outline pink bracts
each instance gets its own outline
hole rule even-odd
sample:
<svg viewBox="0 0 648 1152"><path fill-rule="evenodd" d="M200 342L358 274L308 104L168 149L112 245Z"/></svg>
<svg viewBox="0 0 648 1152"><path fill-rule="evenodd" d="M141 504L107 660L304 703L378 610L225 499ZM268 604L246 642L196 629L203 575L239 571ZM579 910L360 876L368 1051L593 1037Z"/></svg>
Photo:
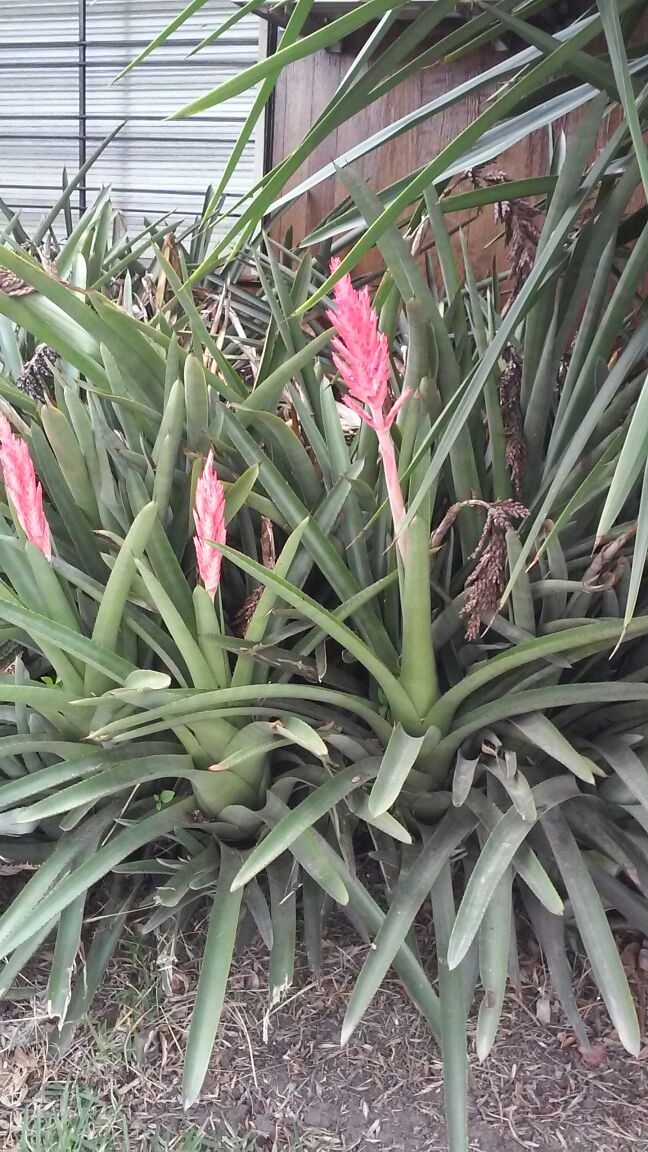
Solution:
<svg viewBox="0 0 648 1152"><path fill-rule="evenodd" d="M0 414L0 463L3 473L5 488L19 522L28 540L50 560L52 554L50 533L43 507L43 497L41 484L37 480L27 444L14 434L8 421L4 415Z"/></svg>
<svg viewBox="0 0 648 1152"><path fill-rule="evenodd" d="M210 451L196 487L194 511L195 530L194 543L199 574L210 597L214 599L220 580L222 561L222 554L210 545L210 541L221 544L226 541L224 488L213 467L213 451Z"/></svg>
<svg viewBox="0 0 648 1152"><path fill-rule="evenodd" d="M371 303L367 286L359 292L353 288L350 276L346 274L334 287L335 310L327 314L339 333L332 341L334 362L348 389L343 398L344 403L376 432L397 541L401 555L405 561L407 545L405 532L398 533L405 515L405 510L390 430L397 414L409 393L409 388L403 391L397 401L388 408L389 396L389 354L386 334L378 332L378 317ZM335 258L331 260L331 271L335 272L341 262Z"/></svg>

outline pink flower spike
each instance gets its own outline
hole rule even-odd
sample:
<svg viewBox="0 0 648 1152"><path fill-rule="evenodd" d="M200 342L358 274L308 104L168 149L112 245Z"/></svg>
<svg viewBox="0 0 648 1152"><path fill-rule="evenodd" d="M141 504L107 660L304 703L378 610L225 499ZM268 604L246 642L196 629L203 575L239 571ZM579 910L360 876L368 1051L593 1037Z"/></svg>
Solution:
<svg viewBox="0 0 648 1152"><path fill-rule="evenodd" d="M225 544L226 540L224 491L222 483L218 478L213 465L213 450L210 451L196 487L194 517L196 529L194 543L199 574L210 597L213 601L220 582L222 559L221 553L208 542Z"/></svg>
<svg viewBox="0 0 648 1152"><path fill-rule="evenodd" d="M52 554L50 530L44 513L42 487L37 480L27 444L14 434L8 421L4 415L0 415L0 459L6 492L14 509L18 520L28 540L50 560Z"/></svg>
<svg viewBox="0 0 648 1152"><path fill-rule="evenodd" d="M397 543L403 562L407 557L407 532L402 527L405 511L398 473L394 446L390 433L390 429L410 390L406 389L388 411L390 366L387 335L378 331L378 316L371 303L367 286L359 292L354 289L349 275L344 275L333 288L335 310L328 311L327 316L338 332L332 341L333 361L349 391L343 396L343 402L376 432ZM333 258L330 265L332 274L339 268L340 260Z"/></svg>
<svg viewBox="0 0 648 1152"><path fill-rule="evenodd" d="M327 315L336 328L338 334L332 342L334 362L348 389L351 397L358 403L367 406L374 421L378 424L383 416L383 410L388 397L389 367L389 352L386 334L378 332L378 316L371 303L367 286L359 292L353 288L350 276L346 275L334 286L335 311L329 311ZM331 262L331 272L335 271L341 262L334 258Z"/></svg>

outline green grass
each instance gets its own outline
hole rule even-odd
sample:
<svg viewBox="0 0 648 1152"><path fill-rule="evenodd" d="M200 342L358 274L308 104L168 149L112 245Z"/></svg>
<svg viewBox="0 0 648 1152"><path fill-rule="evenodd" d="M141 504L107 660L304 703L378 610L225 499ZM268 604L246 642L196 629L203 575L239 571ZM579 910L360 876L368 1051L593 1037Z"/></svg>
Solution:
<svg viewBox="0 0 648 1152"><path fill-rule="evenodd" d="M253 1135L239 1135L230 1130L218 1136L209 1135L189 1123L181 1129L164 1126L142 1128L140 1123L134 1133L124 1110L101 1099L90 1090L64 1084L60 1092L46 1092L43 1098L33 1102L24 1112L23 1129L18 1144L14 1146L15 1152L279 1152L278 1146L269 1147L266 1141L261 1148ZM281 1152L307 1152L298 1138Z"/></svg>
<svg viewBox="0 0 648 1152"><path fill-rule="evenodd" d="M156 1131L140 1132L136 1137L129 1134L129 1126L125 1113L118 1107L114 1108L99 1099L90 1092L65 1086L60 1096L50 1101L46 1098L31 1105L24 1115L24 1126L17 1152L136 1152L211 1152L226 1148L192 1128L183 1133L173 1133L162 1127Z"/></svg>

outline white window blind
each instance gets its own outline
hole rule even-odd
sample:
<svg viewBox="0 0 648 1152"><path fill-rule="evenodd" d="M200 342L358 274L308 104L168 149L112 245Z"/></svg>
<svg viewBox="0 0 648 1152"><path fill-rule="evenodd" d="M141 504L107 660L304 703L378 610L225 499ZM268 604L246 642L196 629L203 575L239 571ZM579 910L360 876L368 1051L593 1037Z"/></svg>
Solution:
<svg viewBox="0 0 648 1152"><path fill-rule="evenodd" d="M233 10L229 0L211 0L163 46L117 84L111 84L118 73L181 10L180 0L0 0L0 196L14 210L19 210L27 229L42 217L60 193L63 167L71 174L121 120L128 122L87 175L86 186L73 200L75 214L94 198L102 186L111 184L114 205L124 211L132 228L169 210L188 218L200 210L206 187L216 182L253 102L254 93L247 93L188 121L165 122L165 117L256 61L260 52L261 20L246 16L211 47L190 58L190 50ZM228 190L229 204L250 188L260 174L260 125L241 158Z"/></svg>

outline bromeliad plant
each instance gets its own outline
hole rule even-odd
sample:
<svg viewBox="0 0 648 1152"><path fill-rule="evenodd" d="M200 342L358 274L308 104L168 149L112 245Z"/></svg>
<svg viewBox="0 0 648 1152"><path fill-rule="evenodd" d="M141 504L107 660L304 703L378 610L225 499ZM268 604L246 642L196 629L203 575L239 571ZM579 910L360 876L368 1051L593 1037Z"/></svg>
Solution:
<svg viewBox="0 0 648 1152"><path fill-rule="evenodd" d="M201 892L214 890L214 904L187 1058L185 1096L192 1102L200 1089L214 1038L239 917L259 925L271 947L271 986L276 997L291 981L297 874L281 860L267 868L271 908L257 882L234 894L229 889L245 848L298 790L329 780L329 763L344 764L317 732L333 704L345 710L335 732L343 743L377 722L366 702L334 687L350 683L341 671L330 674L331 687L319 685L315 663L264 640L277 598L273 589L260 596L229 564L229 579L219 588L221 558L212 545L228 539L254 553L261 536L268 563L299 587L314 566L301 538L321 538L324 571L345 571L329 538L351 486L345 475L323 493L311 482L309 504L315 521L252 439L256 460L241 467L234 432L256 422L285 446L284 425L272 412L285 385L329 341L329 331L294 353L270 331L267 356L251 393L191 307L178 328L190 320L224 375L209 374L161 325L147 328L95 291L82 297L25 255L5 248L1 262L32 291L0 296L0 306L12 323L22 325L60 353L53 389L57 404L46 404L28 426L10 407L1 428L6 502L0 543L2 639L22 653L0 682L3 707L0 852L5 859L40 867L2 919L0 950L7 959L0 980L4 992L52 930L57 930L47 1000L63 1046L92 998L144 875L166 880L157 890L158 907L147 925L176 933ZM355 882L339 851L323 857L317 839L306 830L293 846L291 858L309 880L314 950L323 894L343 904ZM74 978L88 890L112 872L108 916L90 941L83 969ZM425 981L417 959L406 949L401 967L412 986ZM377 904L362 892L363 915L374 930L383 916ZM276 782L271 757L277 750L294 749ZM155 737L112 731L120 722L130 729L154 723ZM186 699L190 710L200 696L202 708L176 723L173 711ZM355 770L342 774L330 801L354 786ZM307 681L287 689L282 680L290 668ZM244 637L225 634L224 619L239 621ZM380 825L410 839L392 817ZM306 625L287 622L287 639ZM217 474L211 444L219 450Z"/></svg>
<svg viewBox="0 0 648 1152"><path fill-rule="evenodd" d="M626 209L642 175L624 122L589 167L604 102L597 103L557 167L525 277L476 285L467 256L458 263L433 187L412 233L391 230L380 240L387 269L372 300L334 267L329 329L313 314L306 332L297 318L318 281L309 257L281 265L271 243L252 255L261 285L245 312L250 334L232 323L214 339L180 274L159 256L176 296L173 322L165 309L145 326L95 292L80 297L24 255L3 249L0 261L35 289L32 295L0 298L0 311L58 350L65 364L54 398L28 425L6 410L25 440L44 490L52 560L38 544L7 468L7 507L0 542L0 619L25 653L0 681L3 710L0 856L42 864L0 921L1 987L6 990L48 933L57 932L48 996L62 1045L86 1008L129 908L156 900L145 925L172 940L201 894L213 903L186 1056L185 1098L197 1099L216 1032L235 942L257 929L270 948L270 993L276 1000L291 983L299 894L309 961L317 969L323 924L334 902L373 942L347 1010L342 1038L350 1038L391 964L443 1046L449 1138L453 1151L466 1148L466 1018L480 979L476 1050L483 1059L494 1042L508 976L516 980L516 909L522 905L542 944L557 992L583 1047L589 1042L572 993L564 926L575 926L620 1039L634 1053L640 1044L637 1016L606 913L643 932L648 924L647 768L645 419L648 322L638 296L648 240L643 217ZM110 917L89 944L83 973L73 980L88 890L110 874ZM439 987L434 987L417 954L416 915L429 899L434 919ZM353 855L369 846L383 875L386 900L358 880ZM410 253L421 227L433 237L441 292ZM380 210L369 188L347 175L349 192L369 226ZM26 459L2 424L2 444ZM269 320L260 346L259 297Z"/></svg>

